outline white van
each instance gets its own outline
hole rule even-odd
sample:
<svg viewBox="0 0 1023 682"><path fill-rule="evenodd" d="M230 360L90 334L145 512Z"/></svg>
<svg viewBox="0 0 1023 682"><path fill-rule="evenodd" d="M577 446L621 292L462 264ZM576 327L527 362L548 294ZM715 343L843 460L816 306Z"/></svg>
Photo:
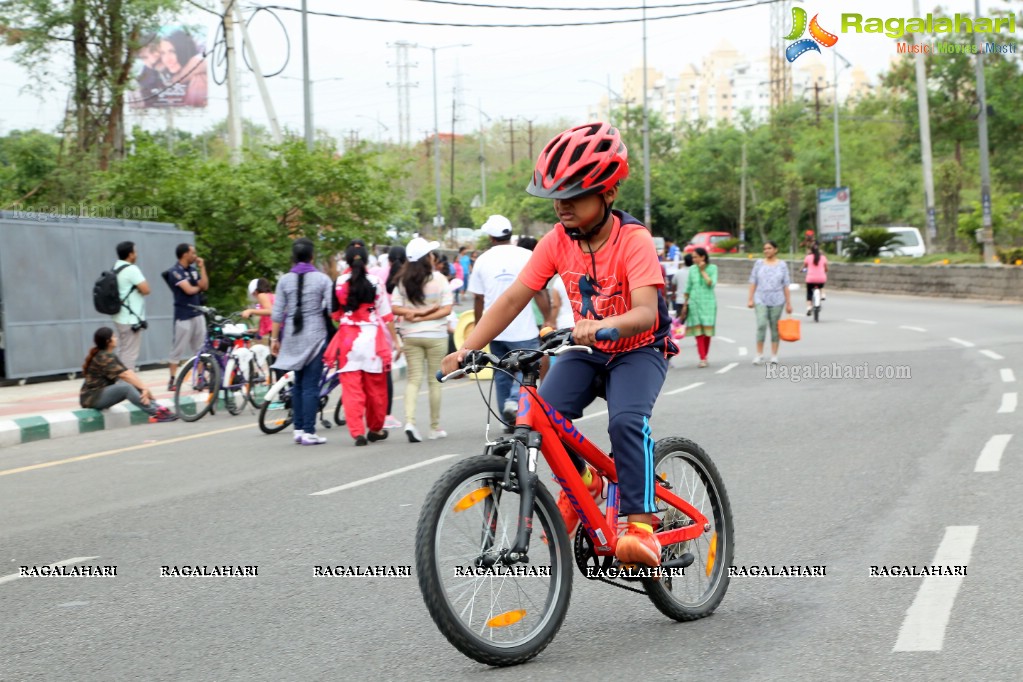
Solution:
<svg viewBox="0 0 1023 682"><path fill-rule="evenodd" d="M922 235L918 228L905 226L887 227L888 232L899 235L899 241L891 249L887 248L881 251L881 255L887 257L899 256L920 257L926 254L926 249Z"/></svg>

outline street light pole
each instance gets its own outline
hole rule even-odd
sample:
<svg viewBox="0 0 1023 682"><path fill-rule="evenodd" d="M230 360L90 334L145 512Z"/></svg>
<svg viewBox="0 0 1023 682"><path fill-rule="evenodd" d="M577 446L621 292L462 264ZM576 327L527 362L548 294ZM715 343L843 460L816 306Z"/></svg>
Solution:
<svg viewBox="0 0 1023 682"><path fill-rule="evenodd" d="M834 142L835 164L835 188L841 187L839 126L838 103L838 52L833 50L834 74L834 82L833 86L834 94L833 98L834 120Z"/></svg>
<svg viewBox="0 0 1023 682"><path fill-rule="evenodd" d="M652 232L650 170L650 151L648 105L647 62L646 0L643 0L642 27L643 69L643 149L644 191L644 224Z"/></svg>
<svg viewBox="0 0 1023 682"><path fill-rule="evenodd" d="M976 65L976 91L980 110L978 118L980 157L982 221L981 239L983 252L983 261L985 265L992 265L996 258L993 235L992 211L990 189L991 185L989 159L989 146L987 122L986 83L985 85L983 47L981 35L977 32L976 39L978 49ZM980 0L975 0L975 18L980 16Z"/></svg>
<svg viewBox="0 0 1023 682"><path fill-rule="evenodd" d="M302 0L301 5L303 81L304 117L304 131L307 150L312 151L314 144L314 134L312 122L312 84L310 80L308 27L307 0Z"/></svg>
<svg viewBox="0 0 1023 682"><path fill-rule="evenodd" d="M483 119L485 116L488 122L492 119L485 114L480 106L481 102L478 100L477 109L479 113L479 154L481 181L481 199L484 206L487 204L487 192L486 169Z"/></svg>
<svg viewBox="0 0 1023 682"><path fill-rule="evenodd" d="M440 153L439 120L438 85L437 76L436 51L456 47L469 47L471 44L454 44L440 47L415 45L412 47L421 47L431 50L432 60L433 93L434 113L434 164L436 211L434 219L434 225L438 230L443 224L443 215L441 195L441 168Z"/></svg>

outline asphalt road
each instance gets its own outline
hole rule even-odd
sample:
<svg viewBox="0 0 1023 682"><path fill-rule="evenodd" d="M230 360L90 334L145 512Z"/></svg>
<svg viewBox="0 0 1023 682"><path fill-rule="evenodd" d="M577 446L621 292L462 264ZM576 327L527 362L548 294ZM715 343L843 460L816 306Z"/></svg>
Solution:
<svg viewBox="0 0 1023 682"><path fill-rule="evenodd" d="M1016 573L1023 561L1022 424L1011 397L1023 372L1023 315L1019 306L832 293L819 324L804 321L802 341L782 346L782 367L823 365L907 367L908 379L768 379L766 368L752 366L754 322L742 287L721 286L718 330L707 369L696 369L692 339L670 375L654 414L655 436L684 435L700 443L718 464L731 498L736 532L736 565L826 565L826 576L809 578L736 577L715 616L685 625L667 620L644 597L574 577L573 601L562 629L548 649L524 667L493 671L462 656L442 638L425 610L415 578L313 577L313 565L412 565L417 513L433 481L458 457L480 452L485 410L473 382L445 385L443 425L450 438L411 445L402 437L356 449L344 429L331 429L326 446L299 448L286 435L264 436L251 415L218 414L194 424L156 424L23 445L0 450L0 680L462 679L483 673L490 679L585 679L608 674L625 679L1020 679L1023 675L1023 600ZM24 565L43 565L84 557L83 565L117 565L117 577L30 577L6 580ZM257 578L159 577L161 565L258 565ZM870 566L967 564L966 578L871 577ZM607 445L605 415L579 425L596 442ZM392 474L323 496L310 494L388 473ZM426 423L426 396L419 396L420 424ZM392 471L454 454L404 472Z"/></svg>

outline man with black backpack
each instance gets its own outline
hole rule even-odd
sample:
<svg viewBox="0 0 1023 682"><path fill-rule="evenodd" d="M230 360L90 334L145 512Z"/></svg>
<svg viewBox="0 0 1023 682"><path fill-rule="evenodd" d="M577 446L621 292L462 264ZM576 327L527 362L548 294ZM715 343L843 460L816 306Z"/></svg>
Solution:
<svg viewBox="0 0 1023 682"><path fill-rule="evenodd" d="M109 273L104 273L93 292L97 310L111 314L117 336L118 354L122 362L128 368L134 371L142 344L142 332L149 327L145 315L145 297L151 293L150 286L136 263L138 255L134 243L130 241L125 241L118 244L116 248L118 259ZM96 293L102 289L103 279L112 273L116 279L116 305L112 300L101 303L106 309L101 309L100 297L112 299L109 293ZM107 311L113 310L115 304L117 309L112 313Z"/></svg>

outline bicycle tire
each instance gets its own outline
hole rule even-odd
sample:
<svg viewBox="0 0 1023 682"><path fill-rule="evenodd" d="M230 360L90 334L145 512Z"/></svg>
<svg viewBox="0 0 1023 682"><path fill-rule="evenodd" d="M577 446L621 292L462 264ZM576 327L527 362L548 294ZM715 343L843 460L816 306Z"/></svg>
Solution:
<svg viewBox="0 0 1023 682"><path fill-rule="evenodd" d="M259 413L258 423L261 431L269 435L278 433L286 428L293 422L293 411L291 401L291 389L294 382L286 375L277 381L268 393Z"/></svg>
<svg viewBox="0 0 1023 682"><path fill-rule="evenodd" d="M341 396L339 396L334 412L334 423L338 426L345 426L347 423L344 413L344 409Z"/></svg>
<svg viewBox="0 0 1023 682"><path fill-rule="evenodd" d="M813 308L813 318L815 322L815 323L819 322L820 308L820 306L818 306Z"/></svg>
<svg viewBox="0 0 1023 682"><path fill-rule="evenodd" d="M196 356L192 357L180 370L176 381L174 401L175 410L179 418L187 422L195 422L213 410L219 393L218 388L221 380L219 364L212 354L204 353L197 357L203 366L203 373L208 395L203 396L203 391L197 390L196 392L200 399L193 398L191 402L192 412L183 409L182 396L182 390L185 386L185 377L192 377L192 371L196 362ZM194 380L191 386L195 387Z"/></svg>
<svg viewBox="0 0 1023 682"><path fill-rule="evenodd" d="M659 611L677 621L692 621L711 615L724 598L729 582L728 570L734 555L734 534L730 505L720 474L710 458L699 445L685 438L669 437L656 442L654 452L655 472L664 472L671 468L665 460L681 453L689 463L706 492L709 509L697 507L710 521L713 533L705 533L695 540L663 548L662 561L680 556L685 552L694 553L695 560L682 577L664 577L659 580L644 578L642 582L650 599ZM707 574L709 584L694 602L687 602L679 597L693 582L691 578L706 574L713 560L713 578ZM702 497L702 493L693 495L697 480L681 482L668 475L668 480L678 495L696 506L694 500ZM671 508L659 502L666 509L662 514L662 529L670 529L691 524L692 520L677 512L672 520ZM704 551L700 541L707 537L708 545L715 544L714 551Z"/></svg>
<svg viewBox="0 0 1023 682"><path fill-rule="evenodd" d="M260 365L255 358L250 358L249 363L245 392L245 397L256 410L261 409L266 400L270 388L267 381L270 376L269 364Z"/></svg>
<svg viewBox="0 0 1023 682"><path fill-rule="evenodd" d="M226 409L233 416L237 416L244 410L247 400L245 392L245 387L247 382L239 381L241 373L237 358L235 357L231 376L227 377L225 381L226 386L222 387L222 391Z"/></svg>
<svg viewBox="0 0 1023 682"><path fill-rule="evenodd" d="M549 581L541 615L535 618L525 608L494 615L494 609L505 605L492 603L489 610L468 610L469 624L463 622L462 615L447 592L444 571L455 578L456 566L474 567L472 554L480 555L480 547L473 537L480 537L476 528L484 529L482 540L513 541L518 521L519 495L499 488L508 462L504 457L481 455L463 461L450 468L433 486L426 499L418 522L415 557L419 586L429 613L443 635L457 649L469 658L493 666L517 665L532 659L548 646L562 625L570 603L573 566L572 553L564 524L551 493L540 483L536 488L530 562L514 566L533 567L549 566ZM466 582L494 580L495 590L463 590L474 602L477 596L500 600L503 594L512 599L541 584L542 577L524 577L505 593L496 588L512 578L506 576L470 577ZM448 518L452 527L464 520L469 534L452 533L452 542L462 537L466 548L457 559L447 545L440 546ZM526 634L517 640L499 644L493 640L495 633L509 632L511 637L523 630ZM475 614L480 619L493 616L482 623L483 630L489 628L489 637L479 634L480 624L472 622ZM543 533L558 540L553 544L540 540ZM519 618L510 623L494 621L502 617ZM488 491L477 499L469 496L484 490ZM470 507L459 509L468 500ZM441 555L450 563L441 564ZM531 606L538 601L526 598Z"/></svg>

